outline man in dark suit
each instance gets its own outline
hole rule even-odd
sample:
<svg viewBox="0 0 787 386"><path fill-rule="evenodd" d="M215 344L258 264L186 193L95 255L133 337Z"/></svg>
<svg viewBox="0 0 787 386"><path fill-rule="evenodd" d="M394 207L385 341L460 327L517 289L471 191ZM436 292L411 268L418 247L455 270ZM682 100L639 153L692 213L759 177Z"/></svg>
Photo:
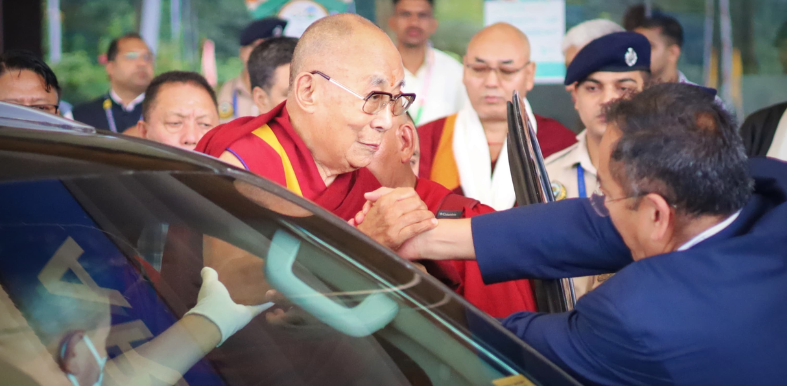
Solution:
<svg viewBox="0 0 787 386"><path fill-rule="evenodd" d="M74 119L100 129L121 133L135 126L141 117L145 90L152 80L154 71L154 58L149 48L139 35L135 33L130 33L112 41L107 52L107 63L105 68L110 80L110 90L96 99L74 108L73 113Z"/></svg>
<svg viewBox="0 0 787 386"><path fill-rule="evenodd" d="M787 164L765 158L748 161L733 119L708 93L695 86L680 84L659 84L629 99L614 102L605 116L610 123L601 143L599 172L600 188L592 197L524 207L462 220L440 220L438 227L407 241L398 252L408 258L476 258L487 284L523 278L559 278L617 272L602 285L580 299L571 312L552 314L521 312L502 320L504 326L584 384L671 384L698 385L780 384L787 378L787 314L782 295L787 292ZM374 200L380 191L366 196Z"/></svg>

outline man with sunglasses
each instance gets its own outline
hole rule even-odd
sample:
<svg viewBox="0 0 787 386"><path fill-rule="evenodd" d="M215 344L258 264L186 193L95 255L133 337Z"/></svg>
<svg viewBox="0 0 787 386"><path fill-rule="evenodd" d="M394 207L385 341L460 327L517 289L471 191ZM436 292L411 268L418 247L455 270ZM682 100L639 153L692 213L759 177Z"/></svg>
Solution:
<svg viewBox="0 0 787 386"><path fill-rule="evenodd" d="M144 93L153 78L154 70L154 56L144 41L137 33L130 33L112 41L107 52L107 62L105 69L110 81L110 90L105 94L94 100L74 108L73 113L74 119L100 129L110 130L114 132L121 133L135 126L142 116L142 102L145 97Z"/></svg>
<svg viewBox="0 0 787 386"><path fill-rule="evenodd" d="M787 377L784 365L787 315L781 295L787 292L785 253L787 246L787 164L773 159L747 159L735 119L705 90L693 85L669 83L652 86L639 94L613 102L605 114L608 124L599 149L598 168L599 190L589 198L570 199L547 204L527 206L465 220L440 220L439 226L405 243L398 253L409 258L476 259L487 284L533 276L551 279L608 272L618 272L601 286L582 297L571 312L548 314L522 312L502 320L504 326L583 384L624 385L710 385L775 384Z"/></svg>
<svg viewBox="0 0 787 386"><path fill-rule="evenodd" d="M506 149L506 140L508 131L506 102L510 100L514 91L518 91L525 102L527 114L535 130L545 157L576 142L574 134L556 121L533 114L525 96L533 88L536 65L530 59L530 45L526 35L510 24L499 23L487 27L474 36L469 45L465 56L463 81L470 101L459 113L424 125L419 128L421 143L420 177L433 180L456 192L475 199L498 210L511 208L515 202L515 193L510 171Z"/></svg>
<svg viewBox="0 0 787 386"><path fill-rule="evenodd" d="M196 149L267 178L316 203L346 220L352 218L366 202L364 194L381 186L372 173L365 169L380 146L384 133L391 128L394 117L404 114L415 98L415 94L403 94L404 72L398 51L386 34L367 20L352 14L340 14L323 18L310 26L298 42L291 63L288 99L269 112L257 117L243 117L216 128L203 137ZM372 221L367 220L359 229L384 245L395 248L404 240L436 225L435 217L412 189L400 189L385 197L371 211Z"/></svg>
<svg viewBox="0 0 787 386"><path fill-rule="evenodd" d="M41 58L30 52L11 50L0 55L0 101L29 107L52 114L57 115L61 89L54 73L50 68Z"/></svg>

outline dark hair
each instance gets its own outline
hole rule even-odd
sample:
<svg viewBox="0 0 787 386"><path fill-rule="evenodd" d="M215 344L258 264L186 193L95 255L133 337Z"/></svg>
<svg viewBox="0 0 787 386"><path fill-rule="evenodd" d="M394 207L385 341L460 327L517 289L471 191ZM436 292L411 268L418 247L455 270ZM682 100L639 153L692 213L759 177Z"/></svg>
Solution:
<svg viewBox="0 0 787 386"><path fill-rule="evenodd" d="M145 94L145 98L142 104L142 116L143 120L147 120L150 112L156 99L161 87L167 84L176 83L191 84L205 90L210 96L213 102L215 108L218 104L215 92L204 77L198 73L185 71L169 71L161 74L155 77L147 88Z"/></svg>
<svg viewBox="0 0 787 386"><path fill-rule="evenodd" d="M251 88L259 87L268 92L270 92L275 71L279 66L288 65L292 62L293 55L299 39L287 37L274 37L266 40L253 49L252 53L250 54L247 66L250 77Z"/></svg>
<svg viewBox="0 0 787 386"><path fill-rule="evenodd" d="M127 39L136 39L144 41L144 39L137 33L132 32L126 34L111 41L109 47L107 51L107 61L114 61L117 56L119 48L119 44L122 40Z"/></svg>
<svg viewBox="0 0 787 386"><path fill-rule="evenodd" d="M646 18L646 8L644 4L636 4L629 7L626 11L623 18L622 23L623 28L628 31L632 31L637 28L641 26Z"/></svg>
<svg viewBox="0 0 787 386"><path fill-rule="evenodd" d="M434 7L434 0L426 0L430 5L430 6ZM394 6L398 4L401 0L393 0L393 2Z"/></svg>
<svg viewBox="0 0 787 386"><path fill-rule="evenodd" d="M45 85L45 91L50 92L53 88L60 99L61 91L56 75L41 57L29 51L21 50L10 50L0 55L0 77L7 71L20 70L28 70L34 72L43 78Z"/></svg>
<svg viewBox="0 0 787 386"><path fill-rule="evenodd" d="M640 27L646 29L654 29L659 28L661 36L667 39L669 45L675 44L682 48L684 41L683 30L679 22L673 17L660 13L655 13L652 17L645 19Z"/></svg>
<svg viewBox="0 0 787 386"><path fill-rule="evenodd" d="M658 193L679 212L690 216L713 215L729 215L743 207L748 200L753 189L753 181L748 172L747 159L741 137L738 133L735 119L711 95L697 86L663 82L629 98L619 100L609 105L606 112L607 122L614 123L623 134L613 147L610 164L611 175L624 188L627 198L652 193Z"/></svg>

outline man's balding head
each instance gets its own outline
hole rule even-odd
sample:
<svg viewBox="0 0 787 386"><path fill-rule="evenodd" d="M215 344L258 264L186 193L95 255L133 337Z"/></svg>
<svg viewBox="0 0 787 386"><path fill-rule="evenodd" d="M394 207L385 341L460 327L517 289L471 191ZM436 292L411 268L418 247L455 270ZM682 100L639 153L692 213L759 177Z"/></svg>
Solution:
<svg viewBox="0 0 787 386"><path fill-rule="evenodd" d="M512 25L505 23L496 23L485 28L479 32L471 39L464 60L465 67L464 76L464 82L471 102L482 121L489 120L506 120L506 101L511 98L513 91L519 91L522 97L526 97L526 93L532 89L534 83L535 63L530 62L530 41L524 33Z"/></svg>
<svg viewBox="0 0 787 386"><path fill-rule="evenodd" d="M329 176L348 172L368 165L381 142L383 134L392 127L392 114L389 106L373 115L363 112L364 98L374 90L399 95L405 78L401 58L395 46L387 35L370 21L353 14L337 14L320 19L307 29L296 46L291 65L290 92L286 105L295 129L311 151L318 166ZM315 73L316 70L330 77L330 81Z"/></svg>

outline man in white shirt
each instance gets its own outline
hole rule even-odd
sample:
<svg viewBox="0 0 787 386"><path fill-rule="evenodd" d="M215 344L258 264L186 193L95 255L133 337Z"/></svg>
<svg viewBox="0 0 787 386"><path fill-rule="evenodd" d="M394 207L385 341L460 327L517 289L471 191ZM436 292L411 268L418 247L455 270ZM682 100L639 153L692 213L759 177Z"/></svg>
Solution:
<svg viewBox="0 0 787 386"><path fill-rule="evenodd" d="M429 39L436 31L439 22L434 18L433 0L394 0L394 14L389 20L389 26L396 36L397 47L402 57L405 73L405 84L403 91L417 94L417 98L410 111L416 126L459 112L466 100L466 92L462 83L463 69L459 62L447 54L432 47Z"/></svg>

